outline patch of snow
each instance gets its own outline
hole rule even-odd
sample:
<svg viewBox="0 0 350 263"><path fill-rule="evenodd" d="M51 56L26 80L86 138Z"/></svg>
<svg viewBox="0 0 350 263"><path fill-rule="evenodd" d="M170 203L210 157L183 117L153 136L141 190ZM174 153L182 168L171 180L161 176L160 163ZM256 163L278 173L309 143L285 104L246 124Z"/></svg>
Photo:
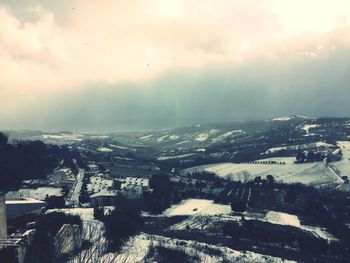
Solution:
<svg viewBox="0 0 350 263"><path fill-rule="evenodd" d="M214 135L219 133L221 131L217 129L211 129L209 132L210 135Z"/></svg>
<svg viewBox="0 0 350 263"><path fill-rule="evenodd" d="M273 118L272 121L288 121L292 119L292 117L288 116L283 117Z"/></svg>
<svg viewBox="0 0 350 263"><path fill-rule="evenodd" d="M122 146L115 145L113 144L109 144L109 146L115 148L128 150L129 148Z"/></svg>
<svg viewBox="0 0 350 263"><path fill-rule="evenodd" d="M161 160L159 161L166 160L175 159L179 159L195 155L195 153L189 153L187 154L180 155L166 156L162 156L157 158L157 160Z"/></svg>
<svg viewBox="0 0 350 263"><path fill-rule="evenodd" d="M313 226L306 226L302 225L300 228L306 231L308 231L312 233L315 236L319 238L321 238L328 241L336 241L339 240L332 235L333 234L328 233L328 231L324 228Z"/></svg>
<svg viewBox="0 0 350 263"><path fill-rule="evenodd" d="M311 128L315 128L320 127L320 125L314 124L306 124L301 128L307 133L309 133L309 131Z"/></svg>
<svg viewBox="0 0 350 263"><path fill-rule="evenodd" d="M266 214L265 219L266 221L275 224L288 225L298 227L300 227L300 222L297 216L286 213L278 212L274 211L270 211Z"/></svg>
<svg viewBox="0 0 350 263"><path fill-rule="evenodd" d="M232 137L230 136L236 135L236 136L245 132L242 130L232 130L220 135L216 138L215 138L211 141L216 142L221 141L227 138L228 137Z"/></svg>
<svg viewBox="0 0 350 263"><path fill-rule="evenodd" d="M101 147L97 148L98 151L103 152L113 152L113 150L109 148L105 147Z"/></svg>
<svg viewBox="0 0 350 263"><path fill-rule="evenodd" d="M176 135L172 135L168 137L172 140L176 140L180 138L180 136Z"/></svg>
<svg viewBox="0 0 350 263"><path fill-rule="evenodd" d="M189 140L188 140L184 140L186 141L183 141L175 144L178 145L184 144L190 142Z"/></svg>
<svg viewBox="0 0 350 263"><path fill-rule="evenodd" d="M209 136L208 133L202 133L198 135L197 138L194 139L200 142L203 142L207 140Z"/></svg>
<svg viewBox="0 0 350 263"><path fill-rule="evenodd" d="M106 139L110 137L106 135L105 135L91 135L88 137L95 139Z"/></svg>
<svg viewBox="0 0 350 263"><path fill-rule="evenodd" d="M154 136L153 134L150 134L145 136L138 138L142 140L148 139Z"/></svg>
<svg viewBox="0 0 350 263"><path fill-rule="evenodd" d="M161 142L165 140L166 137L167 139L168 135L166 135L159 137L157 140L157 142Z"/></svg>
<svg viewBox="0 0 350 263"><path fill-rule="evenodd" d="M48 140L68 141L82 141L82 139L84 136L85 135L77 134L58 134L60 135L54 134L55 135L49 134L45 134L41 136L43 137L41 138Z"/></svg>
<svg viewBox="0 0 350 263"><path fill-rule="evenodd" d="M197 151L195 152L205 152L207 150L204 148L200 148L195 150Z"/></svg>

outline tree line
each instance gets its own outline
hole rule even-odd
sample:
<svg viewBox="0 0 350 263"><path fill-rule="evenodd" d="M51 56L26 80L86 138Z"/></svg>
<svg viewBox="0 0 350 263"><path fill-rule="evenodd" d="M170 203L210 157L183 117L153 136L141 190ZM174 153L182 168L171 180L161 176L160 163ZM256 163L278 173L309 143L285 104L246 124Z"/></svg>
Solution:
<svg viewBox="0 0 350 263"><path fill-rule="evenodd" d="M41 141L20 141L13 143L9 143L8 138L5 134L0 132L0 191L6 191L15 190L21 187L22 181L32 179L39 179L46 178L46 176L61 164L67 167L72 168L76 167L72 159L76 159L78 163L82 164L82 161L78 152L73 151L66 146L48 145Z"/></svg>

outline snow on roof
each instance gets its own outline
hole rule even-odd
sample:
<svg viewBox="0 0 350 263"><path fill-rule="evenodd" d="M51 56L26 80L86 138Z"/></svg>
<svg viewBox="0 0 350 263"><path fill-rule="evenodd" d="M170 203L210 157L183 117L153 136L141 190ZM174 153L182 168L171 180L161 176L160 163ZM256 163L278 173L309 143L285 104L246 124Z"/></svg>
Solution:
<svg viewBox="0 0 350 263"><path fill-rule="evenodd" d="M278 212L274 211L270 211L266 214L265 219L265 220L269 222L274 224L287 225L298 227L301 227L300 222L297 216L286 213Z"/></svg>
<svg viewBox="0 0 350 263"><path fill-rule="evenodd" d="M103 197L114 197L118 196L118 192L114 190L105 190L105 189L101 191L90 196L90 198Z"/></svg>
<svg viewBox="0 0 350 263"><path fill-rule="evenodd" d="M17 191L12 191L7 193L6 195L9 199L12 198L32 198L41 200L45 200L47 196L62 196L62 188L46 187L40 187L36 189L20 189Z"/></svg>
<svg viewBox="0 0 350 263"><path fill-rule="evenodd" d="M80 216L82 220L91 220L94 218L93 215L93 208L65 208L61 209L50 209L46 211L46 213L59 212L61 212L65 214L75 215Z"/></svg>
<svg viewBox="0 0 350 263"><path fill-rule="evenodd" d="M45 205L46 203L43 201L41 201L36 199L30 198L17 198L15 199L8 199L5 201L6 205L11 205L28 204L41 204Z"/></svg>

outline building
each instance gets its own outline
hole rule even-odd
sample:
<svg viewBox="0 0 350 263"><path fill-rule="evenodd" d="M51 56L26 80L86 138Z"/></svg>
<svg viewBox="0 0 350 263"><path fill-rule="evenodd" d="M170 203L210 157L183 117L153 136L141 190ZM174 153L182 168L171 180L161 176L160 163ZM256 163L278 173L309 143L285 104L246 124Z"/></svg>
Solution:
<svg viewBox="0 0 350 263"><path fill-rule="evenodd" d="M119 194L119 191L114 190L110 190L104 189L106 190L103 190L90 196L91 204L93 207L110 206L116 206Z"/></svg>
<svg viewBox="0 0 350 263"><path fill-rule="evenodd" d="M34 199L26 198L18 198L16 199L10 199L5 201L6 205L6 212L7 218L13 218L24 215L29 214L40 214L45 207L46 206L46 202Z"/></svg>
<svg viewBox="0 0 350 263"><path fill-rule="evenodd" d="M125 177L127 178L120 179L121 183L121 190L123 190L129 188L133 188L137 186L140 186L144 192L150 189L149 186L149 180L148 178L138 177Z"/></svg>
<svg viewBox="0 0 350 263"><path fill-rule="evenodd" d="M7 199L30 198L44 201L47 197L52 196L62 196L63 194L63 190L62 188L50 187L38 187L40 188L32 189L28 189L24 188L20 189L17 191L11 191L6 194L6 199Z"/></svg>
<svg viewBox="0 0 350 263"><path fill-rule="evenodd" d="M87 185L87 191L89 194L93 194L98 193L105 190L113 190L115 187L115 181L112 179L107 179L102 177L102 175L96 175L98 176L94 176L90 177L90 181Z"/></svg>
<svg viewBox="0 0 350 263"><path fill-rule="evenodd" d="M0 239L7 239L7 219L6 210L5 197L5 193L0 193Z"/></svg>
<svg viewBox="0 0 350 263"><path fill-rule="evenodd" d="M130 177L119 179L120 183L121 182L120 190L121 189L123 196L124 196L129 199L138 199L143 197L143 193L150 190L149 184L149 180L148 178Z"/></svg>

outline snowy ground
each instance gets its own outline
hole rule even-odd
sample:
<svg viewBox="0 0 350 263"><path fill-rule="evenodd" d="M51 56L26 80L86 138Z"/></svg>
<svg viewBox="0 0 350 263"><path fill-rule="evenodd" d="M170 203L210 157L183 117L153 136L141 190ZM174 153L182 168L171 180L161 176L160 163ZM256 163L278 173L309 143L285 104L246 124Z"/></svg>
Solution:
<svg viewBox="0 0 350 263"><path fill-rule="evenodd" d="M189 215L210 215L225 214L229 214L231 211L231 207L228 205L214 204L213 200L195 199L188 199L183 201L179 204L178 205L174 205L168 209L164 211L163 215L166 216Z"/></svg>
<svg viewBox="0 0 350 263"><path fill-rule="evenodd" d="M350 179L350 141L339 141L338 143L338 147L339 145L341 149L343 154L343 159L340 161L332 163L332 167L342 176L348 176Z"/></svg>
<svg viewBox="0 0 350 263"><path fill-rule="evenodd" d="M279 182L290 183L301 183L318 187L342 184L342 180L337 176L328 168L322 163L311 163L295 164L294 162L295 158L285 157L278 158L264 159L279 162L284 162L287 164L265 164L257 163L259 164L245 163L240 164L230 163L223 163L199 166L191 168L185 169L183 173L198 171L203 171L203 170L217 174L218 176L231 178L234 180L242 180L242 172L246 171L250 173L251 177L250 179L254 179L257 176L265 177L270 174L274 176L275 180ZM264 161L263 159L258 161Z"/></svg>
<svg viewBox="0 0 350 263"><path fill-rule="evenodd" d="M296 227L311 233L315 236L324 239L328 241L336 241L337 239L325 229L317 226L301 225L299 220L297 216L279 212L273 211L269 211L265 214L255 213L247 211L244 215L245 220L258 220L271 223L273 224L288 225ZM173 225L168 229L173 230L185 230L192 229L203 230L215 228L220 222L225 222L234 221L239 222L242 218L241 216L232 214L226 214L207 216L200 215L192 215L182 221L177 223Z"/></svg>
<svg viewBox="0 0 350 263"><path fill-rule="evenodd" d="M248 251L238 251L226 247L210 245L190 240L185 240L173 239L157 235L140 234L129 239L119 254L113 254L111 253L101 257L99 262L123 262L127 263L138 262L143 262L152 247L162 247L173 250L181 251L191 256L197 256L200 258L200 262L221 262L224 258L227 262L252 263L265 263L269 262L273 263L282 262L295 262L293 261L289 261ZM211 251L217 251L214 253Z"/></svg>

